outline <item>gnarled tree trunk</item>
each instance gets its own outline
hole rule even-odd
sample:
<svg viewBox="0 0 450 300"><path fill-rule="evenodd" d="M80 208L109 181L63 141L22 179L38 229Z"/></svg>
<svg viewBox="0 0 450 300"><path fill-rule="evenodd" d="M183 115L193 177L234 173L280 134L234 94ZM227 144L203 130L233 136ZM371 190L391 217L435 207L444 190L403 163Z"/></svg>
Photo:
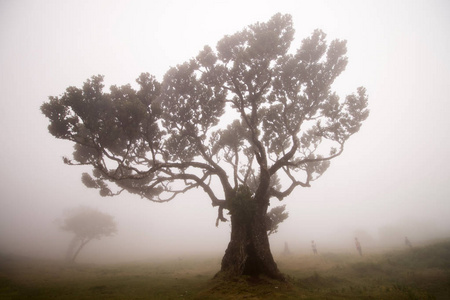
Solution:
<svg viewBox="0 0 450 300"><path fill-rule="evenodd" d="M284 276L280 273L270 250L266 221L267 205L262 204L252 199L247 198L244 205L235 206L231 211L231 238L222 261L221 268L221 272L227 276L238 276L243 275L256 276L263 275L275 279L284 280Z"/></svg>

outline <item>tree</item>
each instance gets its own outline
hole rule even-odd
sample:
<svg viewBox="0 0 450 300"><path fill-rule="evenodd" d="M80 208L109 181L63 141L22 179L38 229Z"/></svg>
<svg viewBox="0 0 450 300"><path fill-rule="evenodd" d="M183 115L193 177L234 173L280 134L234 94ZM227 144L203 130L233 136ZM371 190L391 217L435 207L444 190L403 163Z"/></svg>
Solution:
<svg viewBox="0 0 450 300"><path fill-rule="evenodd" d="M94 239L100 239L106 236L111 236L117 232L116 224L112 216L109 215L88 207L81 206L77 208L69 211L60 228L65 231L72 232L74 236L69 246L66 257L66 260L71 263L75 262L75 260L79 253L87 243Z"/></svg>
<svg viewBox="0 0 450 300"><path fill-rule="evenodd" d="M193 59L168 70L161 83L148 73L141 74L137 81L139 87L136 91L129 84L121 87L112 86L109 93L103 92L103 76L95 76L85 82L82 88L70 87L60 97L51 97L40 108L50 122L49 132L56 137L74 142L73 159L64 158L65 163L71 165L89 165L93 167L92 174L83 174L82 179L87 187L99 189L102 196L113 196L125 191L156 202L166 202L189 190L201 187L218 211L217 221L227 222L224 211L228 211L231 221L231 238L222 261L220 273L231 276L248 275L263 275L282 280L283 276L279 271L270 250L268 235L267 212L271 199L283 200L298 187L308 187L326 171L332 159L340 155L348 138L359 130L362 123L368 116L366 89L359 87L356 93L341 99L331 90L331 86L347 65L346 41L334 40L328 46L325 33L316 29L309 38L304 39L297 51L289 52L294 33L291 15L276 14L267 23L256 23L233 35L226 36L217 43L216 51L207 46Z"/></svg>

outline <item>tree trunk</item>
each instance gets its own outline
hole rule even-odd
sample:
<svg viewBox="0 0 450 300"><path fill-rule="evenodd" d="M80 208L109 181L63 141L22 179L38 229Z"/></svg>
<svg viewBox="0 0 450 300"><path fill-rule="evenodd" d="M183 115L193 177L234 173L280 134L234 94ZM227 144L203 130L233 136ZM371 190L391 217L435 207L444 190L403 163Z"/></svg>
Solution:
<svg viewBox="0 0 450 300"><path fill-rule="evenodd" d="M235 276L248 275L254 277L261 275L271 278L285 281L284 277L278 269L277 265L274 260L270 248L266 223L267 205L259 204L256 200L252 199L246 201L247 205L236 207L235 205L231 211L231 238L222 260L221 269L221 273L231 277ZM251 203L250 207L247 203Z"/></svg>
<svg viewBox="0 0 450 300"><path fill-rule="evenodd" d="M72 263L73 259L72 261L77 245L81 242L80 241L79 237L75 235L72 239L67 250L65 258L66 263Z"/></svg>
<svg viewBox="0 0 450 300"><path fill-rule="evenodd" d="M82 249L91 239L89 238L85 239L81 239L81 241L80 245L74 254L71 260L71 263L74 263L76 258L77 257L79 253Z"/></svg>

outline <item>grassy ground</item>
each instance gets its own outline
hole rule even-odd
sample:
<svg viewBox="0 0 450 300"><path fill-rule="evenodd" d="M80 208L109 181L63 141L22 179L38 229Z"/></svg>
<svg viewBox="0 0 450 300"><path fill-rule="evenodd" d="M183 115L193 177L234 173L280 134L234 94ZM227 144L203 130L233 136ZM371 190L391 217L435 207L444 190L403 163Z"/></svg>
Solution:
<svg viewBox="0 0 450 300"><path fill-rule="evenodd" d="M231 282L226 282L220 279L211 279L219 268L220 258L208 258L100 266L96 265L86 265L66 266L57 262L28 259L9 256L0 256L0 299L450 299L450 241L429 246L388 253L358 257L354 255L326 253L319 256L306 255L281 257L277 259L280 270L287 275L288 282L281 283L262 278L257 279L241 278Z"/></svg>

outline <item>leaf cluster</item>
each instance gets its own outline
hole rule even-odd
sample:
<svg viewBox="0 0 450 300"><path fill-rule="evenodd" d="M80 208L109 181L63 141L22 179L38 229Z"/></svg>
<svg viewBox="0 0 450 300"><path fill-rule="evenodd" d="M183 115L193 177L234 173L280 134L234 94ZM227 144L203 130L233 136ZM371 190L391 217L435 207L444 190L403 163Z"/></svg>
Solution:
<svg viewBox="0 0 450 300"><path fill-rule="evenodd" d="M277 206L271 209L267 214L267 219L268 235L273 234L278 232L278 226L289 217L289 213L285 211L286 207L286 205L280 205L282 206Z"/></svg>
<svg viewBox="0 0 450 300"><path fill-rule="evenodd" d="M74 233L79 240L84 240L99 239L105 236L111 236L117 232L117 225L112 216L91 208L83 206L78 207L78 208L70 210L64 220L60 227L62 230Z"/></svg>

